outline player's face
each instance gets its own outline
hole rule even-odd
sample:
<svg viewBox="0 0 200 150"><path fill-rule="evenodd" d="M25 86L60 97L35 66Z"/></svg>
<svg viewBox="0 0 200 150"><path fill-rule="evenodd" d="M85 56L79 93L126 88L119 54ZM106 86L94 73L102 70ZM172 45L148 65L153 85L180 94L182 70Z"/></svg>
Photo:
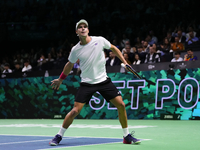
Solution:
<svg viewBox="0 0 200 150"><path fill-rule="evenodd" d="M79 36L80 37L84 37L88 36L89 30L87 25L83 23L79 24L79 25L76 31L76 32Z"/></svg>

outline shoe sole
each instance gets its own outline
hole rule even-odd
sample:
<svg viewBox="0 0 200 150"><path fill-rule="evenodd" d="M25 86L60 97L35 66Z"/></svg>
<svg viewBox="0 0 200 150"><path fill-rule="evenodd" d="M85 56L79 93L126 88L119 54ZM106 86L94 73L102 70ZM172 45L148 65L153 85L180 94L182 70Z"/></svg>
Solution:
<svg viewBox="0 0 200 150"><path fill-rule="evenodd" d="M132 144L132 142L129 142L123 141L123 144ZM133 142L133 144L140 144L142 142L140 141L136 141L138 142Z"/></svg>
<svg viewBox="0 0 200 150"><path fill-rule="evenodd" d="M141 142L142 141L138 141L133 144L140 144Z"/></svg>
<svg viewBox="0 0 200 150"><path fill-rule="evenodd" d="M53 143L49 143L50 146L57 146L58 144Z"/></svg>

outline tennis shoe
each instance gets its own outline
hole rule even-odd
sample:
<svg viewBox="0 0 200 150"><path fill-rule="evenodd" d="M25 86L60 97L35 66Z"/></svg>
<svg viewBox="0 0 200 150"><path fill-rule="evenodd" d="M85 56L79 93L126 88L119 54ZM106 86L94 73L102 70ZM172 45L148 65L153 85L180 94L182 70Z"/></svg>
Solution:
<svg viewBox="0 0 200 150"><path fill-rule="evenodd" d="M49 145L53 146L57 146L60 142L62 140L62 136L61 136L59 134L55 135L55 136L49 143Z"/></svg>
<svg viewBox="0 0 200 150"><path fill-rule="evenodd" d="M126 144L132 144L132 142L135 144L139 144L142 142L140 140L133 137L134 131L130 134L129 134L125 137L123 137L123 143Z"/></svg>

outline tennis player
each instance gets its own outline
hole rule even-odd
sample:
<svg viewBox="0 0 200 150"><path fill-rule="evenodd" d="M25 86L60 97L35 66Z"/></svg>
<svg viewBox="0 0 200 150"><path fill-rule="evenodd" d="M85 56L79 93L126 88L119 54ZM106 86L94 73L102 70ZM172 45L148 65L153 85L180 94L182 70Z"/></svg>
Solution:
<svg viewBox="0 0 200 150"><path fill-rule="evenodd" d="M120 94L120 93L108 77L106 71L105 64L106 62L104 52L104 48L112 50L115 54L124 64L128 64L123 57L119 49L103 37L89 36L88 22L83 19L76 23L76 33L79 37L80 41L73 47L69 56L69 60L64 67L63 71L58 79L54 79L51 84L52 88L58 90L63 80L65 79L72 69L75 62L79 59L80 61L81 76L81 80L80 87L75 98L74 106L72 110L67 114L59 131L55 136L49 143L50 145L54 146L58 145L62 138L65 132L72 123L74 119L80 112L84 105L89 102L93 94L97 91L105 98L107 102L111 102L117 108L118 112L119 121L122 127L123 133L123 144L129 144L133 143L138 144L141 142L139 139L134 138L132 134L129 133L128 129L127 120L127 116L124 103Z"/></svg>

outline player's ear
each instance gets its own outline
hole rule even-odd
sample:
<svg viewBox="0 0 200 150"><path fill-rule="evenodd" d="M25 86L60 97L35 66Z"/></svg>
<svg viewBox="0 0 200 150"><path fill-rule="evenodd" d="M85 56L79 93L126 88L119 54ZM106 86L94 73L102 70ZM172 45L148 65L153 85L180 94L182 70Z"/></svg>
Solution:
<svg viewBox="0 0 200 150"><path fill-rule="evenodd" d="M77 35L78 36L79 36L77 30L75 31Z"/></svg>

